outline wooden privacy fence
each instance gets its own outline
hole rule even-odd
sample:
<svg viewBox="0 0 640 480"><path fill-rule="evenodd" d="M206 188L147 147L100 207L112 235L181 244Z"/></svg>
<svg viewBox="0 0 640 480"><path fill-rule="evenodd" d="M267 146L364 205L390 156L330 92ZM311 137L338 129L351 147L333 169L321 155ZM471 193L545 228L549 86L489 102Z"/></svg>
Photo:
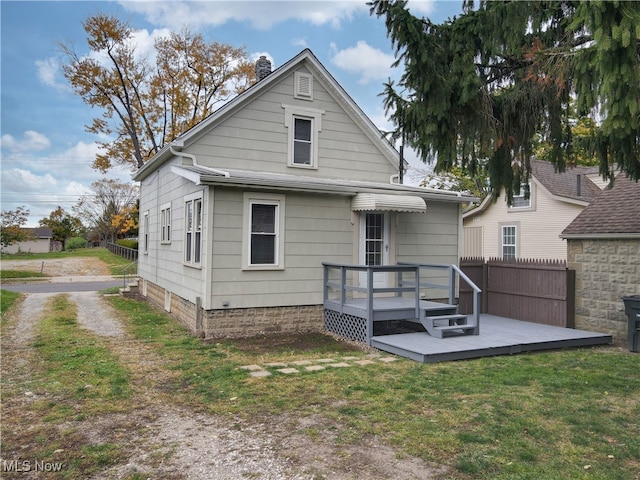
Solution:
<svg viewBox="0 0 640 480"><path fill-rule="evenodd" d="M513 260L473 258L461 258L460 268L472 281L482 289L481 312L514 319L550 325L574 328L575 292L575 271L567 268L565 261L551 260L527 260L519 259ZM465 285L459 285L459 309L461 313L469 313L472 309L472 290Z"/></svg>

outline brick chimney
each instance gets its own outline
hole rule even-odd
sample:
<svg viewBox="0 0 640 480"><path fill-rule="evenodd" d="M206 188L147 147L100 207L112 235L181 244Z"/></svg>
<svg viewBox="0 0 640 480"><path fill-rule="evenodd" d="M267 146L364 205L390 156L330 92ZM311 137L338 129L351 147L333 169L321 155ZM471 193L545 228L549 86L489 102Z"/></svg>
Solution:
<svg viewBox="0 0 640 480"><path fill-rule="evenodd" d="M256 62L255 68L256 72L256 81L258 82L262 80L268 76L271 72L271 63L265 56L261 56Z"/></svg>

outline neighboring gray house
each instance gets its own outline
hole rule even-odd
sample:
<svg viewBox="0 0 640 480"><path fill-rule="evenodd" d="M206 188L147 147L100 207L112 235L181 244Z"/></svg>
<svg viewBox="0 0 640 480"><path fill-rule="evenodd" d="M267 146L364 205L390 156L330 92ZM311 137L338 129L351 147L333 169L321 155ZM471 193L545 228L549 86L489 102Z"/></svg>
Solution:
<svg viewBox="0 0 640 480"><path fill-rule="evenodd" d="M405 262L457 264L460 254L461 206L473 199L450 192L398 185L398 153L311 52L306 49L272 73L268 62L262 57L256 70L264 73L258 83L168 145L135 174L134 179L140 182L140 233L138 269L142 294L165 307L198 334L209 336L240 336L266 332L320 330L323 324L323 262L372 265Z"/></svg>
<svg viewBox="0 0 640 480"><path fill-rule="evenodd" d="M624 312L623 296L640 294L640 183L628 179L622 174L618 174L612 189L606 189L562 232L561 237L568 241L568 267L576 271L575 323L577 328L612 334L616 342L625 341L627 337L627 317Z"/></svg>
<svg viewBox="0 0 640 480"><path fill-rule="evenodd" d="M2 248L2 252L8 254L13 254L21 252L30 253L47 253L51 251L53 234L51 228L45 227L38 227L34 228L22 228L21 230L29 236L28 239Z"/></svg>

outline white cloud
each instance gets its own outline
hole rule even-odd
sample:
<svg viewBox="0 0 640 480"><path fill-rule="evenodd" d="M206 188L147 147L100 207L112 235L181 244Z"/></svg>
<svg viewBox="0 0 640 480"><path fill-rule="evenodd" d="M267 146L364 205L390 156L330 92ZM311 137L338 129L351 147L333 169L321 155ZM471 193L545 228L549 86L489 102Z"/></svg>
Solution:
<svg viewBox="0 0 640 480"><path fill-rule="evenodd" d="M307 40L304 38L293 38L291 41L291 45L294 46L305 48L309 47L308 46Z"/></svg>
<svg viewBox="0 0 640 480"><path fill-rule="evenodd" d="M329 25L335 28L359 14L369 15L369 8L363 0L329 1L305 0L289 1L258 0L250 2L241 1L171 2L138 2L124 1L120 2L124 8L145 15L150 22L166 26L176 31L186 26L197 28L208 26L218 26L231 21L248 22L254 29L267 30L279 23L292 19L300 20L316 25Z"/></svg>
<svg viewBox="0 0 640 480"><path fill-rule="evenodd" d="M48 58L43 60L38 60L35 62L37 69L37 75L40 81L44 84L48 86L59 87L59 84L57 82L57 77L59 70L59 64L57 58L53 57Z"/></svg>
<svg viewBox="0 0 640 480"><path fill-rule="evenodd" d="M408 7L412 14L418 16L427 16L433 13L435 5L435 0L409 0ZM450 0L444 0L447 1L452 1Z"/></svg>
<svg viewBox="0 0 640 480"><path fill-rule="evenodd" d="M59 206L70 211L72 206L76 204L80 195L91 193L91 184L105 176L91 168L92 163L99 148L95 143L80 142L65 151L43 156L27 152L10 151L7 155L3 154L1 180L2 210L10 210L23 205L30 210L28 226L36 226L39 219L49 216L50 212ZM126 182L131 182L131 169L115 167L106 177ZM5 142L6 134L3 138L3 148Z"/></svg>
<svg viewBox="0 0 640 480"><path fill-rule="evenodd" d="M337 50L336 44L331 44L331 47L334 52L331 62L337 67L350 73L360 75L358 83L362 84L366 84L374 80L385 80L391 76L393 72L391 65L394 61L393 55L384 52L378 49L372 47L364 41L358 41L356 46L341 50Z"/></svg>
<svg viewBox="0 0 640 480"><path fill-rule="evenodd" d="M24 132L22 139L17 139L9 134L2 135L0 142L2 149L6 149L15 152L41 151L51 147L51 142L45 135L35 131L29 130Z"/></svg>

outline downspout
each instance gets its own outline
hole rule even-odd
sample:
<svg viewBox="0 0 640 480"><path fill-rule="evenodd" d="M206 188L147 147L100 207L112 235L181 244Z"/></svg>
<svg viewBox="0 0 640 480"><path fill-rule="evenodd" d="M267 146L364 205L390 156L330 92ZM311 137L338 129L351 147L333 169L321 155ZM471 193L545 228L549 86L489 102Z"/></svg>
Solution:
<svg viewBox="0 0 640 480"><path fill-rule="evenodd" d="M197 167L200 166L197 162L195 155L180 151L176 151L172 145L170 145L170 151L173 155L185 158L189 158L192 162L192 165ZM210 167L205 167L208 169L215 173L216 173L227 178L231 177L230 176L229 172L228 172Z"/></svg>

